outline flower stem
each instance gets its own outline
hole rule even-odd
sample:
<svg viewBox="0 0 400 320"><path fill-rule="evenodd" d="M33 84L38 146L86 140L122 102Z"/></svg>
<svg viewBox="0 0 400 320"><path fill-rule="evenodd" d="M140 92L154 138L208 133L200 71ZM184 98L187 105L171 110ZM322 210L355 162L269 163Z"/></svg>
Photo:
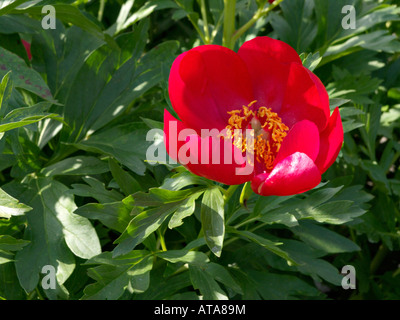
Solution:
<svg viewBox="0 0 400 320"><path fill-rule="evenodd" d="M240 202L241 206L246 208L247 206L247 201L250 197L252 195L253 191L251 187L251 182L246 182L242 190L240 197Z"/></svg>
<svg viewBox="0 0 400 320"><path fill-rule="evenodd" d="M276 0L265 9L259 8L251 19L234 33L232 37L232 42L233 44L248 30L257 22L257 20L266 15L276 7L284 0Z"/></svg>
<svg viewBox="0 0 400 320"><path fill-rule="evenodd" d="M205 36L199 27L198 28L197 21L194 20L192 15L190 14L188 14L187 17L191 23L194 28L197 32L201 39L204 44L207 44L206 38ZM185 10L185 8L183 4L178 0L175 0L175 1L181 8Z"/></svg>
<svg viewBox="0 0 400 320"><path fill-rule="evenodd" d="M233 185L229 186L227 190L226 190L224 195L223 197L225 204L227 203L239 186L240 185Z"/></svg>
<svg viewBox="0 0 400 320"><path fill-rule="evenodd" d="M205 0L200 0L200 5L203 22L204 36L205 43L208 44L210 43L210 34L208 24L207 13Z"/></svg>
<svg viewBox="0 0 400 320"><path fill-rule="evenodd" d="M101 0L100 3L100 5L98 13L98 21L102 21L105 7L106 0Z"/></svg>
<svg viewBox="0 0 400 320"><path fill-rule="evenodd" d="M233 50L234 44L233 40L232 42L232 37L235 31L235 27L236 5L236 0L224 0L224 21L223 40L223 44L224 46Z"/></svg>
<svg viewBox="0 0 400 320"><path fill-rule="evenodd" d="M160 246L161 244L162 251L167 251L167 249L164 237L160 230L161 229L157 229L157 232L159 236Z"/></svg>
<svg viewBox="0 0 400 320"><path fill-rule="evenodd" d="M389 250L386 246L382 244L379 248L372 261L371 262L370 269L370 273L373 274L377 271L379 267L389 252Z"/></svg>

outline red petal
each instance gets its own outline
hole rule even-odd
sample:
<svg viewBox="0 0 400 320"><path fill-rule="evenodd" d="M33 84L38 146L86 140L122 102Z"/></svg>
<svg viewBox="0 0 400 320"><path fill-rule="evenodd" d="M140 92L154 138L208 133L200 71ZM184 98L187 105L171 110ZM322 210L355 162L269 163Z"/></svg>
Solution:
<svg viewBox="0 0 400 320"><path fill-rule="evenodd" d="M169 81L169 93L172 105L180 118L187 126L194 129L199 133L201 128L216 129L221 130L226 127L229 116L226 112L235 109L239 109L244 105L249 104L253 99L253 94L248 72L244 63L235 52L222 46L214 45L203 45L190 50L180 55L175 61L171 69Z"/></svg>
<svg viewBox="0 0 400 320"><path fill-rule="evenodd" d="M318 156L315 162L319 169L322 175L333 163L337 157L339 153L342 146L343 140L343 128L339 110L340 109L336 108L329 119L328 125L325 129L321 134L320 139L320 151Z"/></svg>
<svg viewBox="0 0 400 320"><path fill-rule="evenodd" d="M180 132L187 128L182 122L177 120L175 117L170 114L168 110L164 109L164 143L166 147L166 151L173 160L178 161L178 151L184 143L184 141L178 141L178 136Z"/></svg>
<svg viewBox="0 0 400 320"><path fill-rule="evenodd" d="M248 41L243 44L239 50L240 57L242 53L250 51L254 51L261 52L264 56L264 58L268 58L273 60L277 62L286 63L297 63L301 65L302 61L296 51L289 45L282 41L278 40L265 36L260 36Z"/></svg>
<svg viewBox="0 0 400 320"><path fill-rule="evenodd" d="M197 163L190 163L186 164L187 169L195 174L224 184L231 185L241 184L251 180L254 175L254 168L245 162L237 164L235 159L242 159L242 152L230 143L224 144L224 139L216 137L209 137L203 138L196 136L198 140L194 139L187 141L188 147L196 145L193 149L198 151ZM225 155L226 153L229 160L225 162ZM204 150L201 149L203 145Z"/></svg>
<svg viewBox="0 0 400 320"><path fill-rule="evenodd" d="M30 47L31 49L31 44L28 42L24 40L21 40L23 45L24 45L26 51L28 56L28 59L31 60L32 58L31 52Z"/></svg>
<svg viewBox="0 0 400 320"><path fill-rule="evenodd" d="M272 195L281 196L291 195L301 193L310 190L319 184L321 180L320 172L312 160L305 153L296 152L279 162L270 173L266 173L260 174L253 178L251 186L254 192L264 196L268 196Z"/></svg>
<svg viewBox="0 0 400 320"><path fill-rule="evenodd" d="M285 92L286 85L290 69L290 63L294 63L301 64L301 61L296 51L284 42L267 37L257 37L252 40L245 42L239 49L238 54L246 64L250 74L252 81L253 90L259 106L271 107L274 112L279 112L281 108Z"/></svg>
<svg viewBox="0 0 400 320"><path fill-rule="evenodd" d="M325 88L316 76L303 66L296 63L291 63L286 90L280 115L283 121L287 126L292 127L295 123L305 119L308 119L316 124L320 132L326 127L330 112L329 107L329 100Z"/></svg>
<svg viewBox="0 0 400 320"><path fill-rule="evenodd" d="M302 120L294 125L287 135L284 139L281 146L280 150L275 160L275 164L296 152L300 152L306 154L310 159L314 161L317 157L319 152L320 145L319 132L317 126L313 122L306 120Z"/></svg>
<svg viewBox="0 0 400 320"><path fill-rule="evenodd" d="M175 118L165 109L164 116L164 141L167 152L172 159L182 164L193 173L218 182L230 185L241 184L250 180L254 174L254 168L245 163L241 163L242 152L231 143L224 144L225 140L219 137L219 132L214 133L210 130L210 136L201 137L196 134L194 130L188 128L180 121ZM204 134L204 128L202 133Z"/></svg>

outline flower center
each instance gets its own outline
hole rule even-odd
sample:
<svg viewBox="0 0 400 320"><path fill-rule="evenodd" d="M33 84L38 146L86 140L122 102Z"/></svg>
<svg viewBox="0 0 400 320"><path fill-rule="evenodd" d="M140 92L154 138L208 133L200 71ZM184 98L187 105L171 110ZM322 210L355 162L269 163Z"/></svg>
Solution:
<svg viewBox="0 0 400 320"><path fill-rule="evenodd" d="M242 152L247 152L251 155L259 162L264 164L267 170L271 170L276 156L280 149L282 141L286 136L289 129L282 121L278 114L271 111L271 108L261 107L256 111L251 110L252 105L258 101L254 100L247 106L243 106L242 109L234 110L227 112L230 116L226 128L228 138L234 138L233 142L235 146L242 150ZM250 142L247 135L243 140L243 131L246 129L252 129L251 140Z"/></svg>

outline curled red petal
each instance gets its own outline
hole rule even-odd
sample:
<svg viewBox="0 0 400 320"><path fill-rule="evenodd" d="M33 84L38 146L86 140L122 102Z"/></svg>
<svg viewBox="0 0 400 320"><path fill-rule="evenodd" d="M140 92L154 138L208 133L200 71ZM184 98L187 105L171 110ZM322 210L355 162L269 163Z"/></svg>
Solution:
<svg viewBox="0 0 400 320"><path fill-rule="evenodd" d="M289 156L294 153L299 152L306 154L310 159L314 161L317 157L319 153L320 146L320 142L319 133L317 126L312 122L308 120L302 120L294 125L291 129L288 134L284 139L281 146L274 163L276 164L285 158Z"/></svg>
<svg viewBox="0 0 400 320"><path fill-rule="evenodd" d="M296 63L292 63L290 66L290 70L286 86L286 90L280 115L283 121L287 126L292 127L295 123L305 119L312 121L316 124L320 132L326 127L330 112L329 107L329 100L325 89L319 79L306 68Z"/></svg>
<svg viewBox="0 0 400 320"><path fill-rule="evenodd" d="M218 45L204 45L192 49L187 52L180 55L174 62L171 69L169 80L169 95L174 109L186 126L194 129L199 133L202 128L223 130L226 126L229 118L228 111L239 108L250 103L253 99L253 93L248 72L244 63L234 51Z"/></svg>
<svg viewBox="0 0 400 320"><path fill-rule="evenodd" d="M280 161L270 173L263 173L258 175L253 178L251 186L254 192L263 196L271 196L269 195L284 196L305 192L313 188L319 184L321 180L321 175L317 167L312 160L305 153L297 152Z"/></svg>
<svg viewBox="0 0 400 320"><path fill-rule="evenodd" d="M329 119L328 124L324 131L320 134L320 151L317 158L315 162L322 175L333 163L337 157L339 153L342 146L344 133L343 132L343 127L339 111L339 108L335 108L334 112L332 114Z"/></svg>

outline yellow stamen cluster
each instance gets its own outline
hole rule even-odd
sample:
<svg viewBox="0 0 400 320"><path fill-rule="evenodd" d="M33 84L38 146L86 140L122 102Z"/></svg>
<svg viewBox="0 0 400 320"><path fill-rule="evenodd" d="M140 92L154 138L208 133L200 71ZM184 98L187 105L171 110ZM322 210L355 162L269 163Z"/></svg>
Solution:
<svg viewBox="0 0 400 320"><path fill-rule="evenodd" d="M247 106L243 106L242 109L238 110L229 111L230 118L226 127L228 138L234 138L233 144L244 152L246 151L255 156L257 161L264 163L267 169L270 170L273 168L273 163L277 153L280 149L283 140L286 136L289 129L282 121L278 114L265 107L261 107L255 112L251 110L251 106L258 101L253 101ZM254 131L252 131L252 143L242 138L243 132L249 124Z"/></svg>

